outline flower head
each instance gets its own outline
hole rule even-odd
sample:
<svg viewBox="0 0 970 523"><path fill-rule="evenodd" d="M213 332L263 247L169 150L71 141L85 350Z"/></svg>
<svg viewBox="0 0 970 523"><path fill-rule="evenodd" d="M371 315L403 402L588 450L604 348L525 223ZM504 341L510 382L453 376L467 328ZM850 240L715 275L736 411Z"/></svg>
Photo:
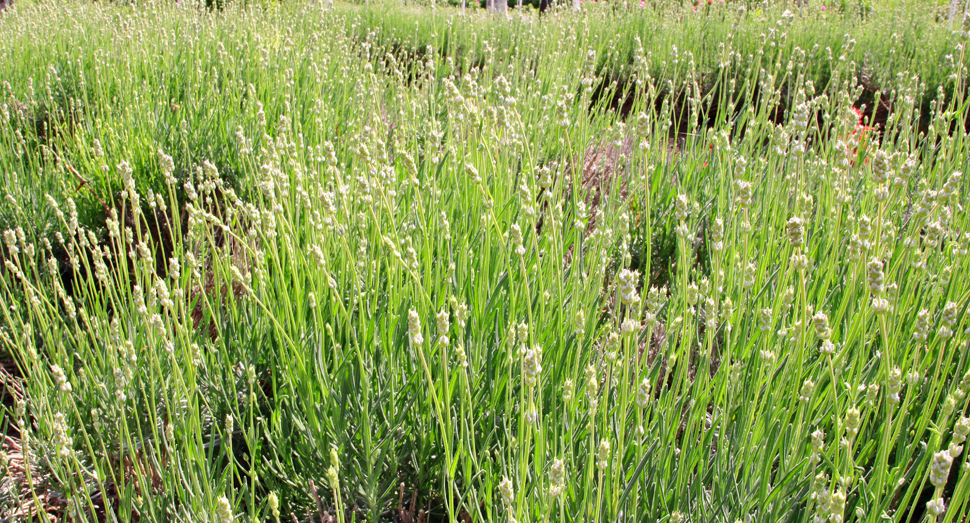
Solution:
<svg viewBox="0 0 970 523"><path fill-rule="evenodd" d="M423 344L424 340L421 330L420 318L415 310L409 310L408 319L408 333L410 342L415 346L419 346Z"/></svg>

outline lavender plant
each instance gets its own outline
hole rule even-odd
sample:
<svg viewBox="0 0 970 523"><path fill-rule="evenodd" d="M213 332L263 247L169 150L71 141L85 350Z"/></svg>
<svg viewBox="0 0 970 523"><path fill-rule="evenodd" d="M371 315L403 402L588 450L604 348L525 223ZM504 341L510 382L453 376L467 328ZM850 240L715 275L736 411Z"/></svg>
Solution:
<svg viewBox="0 0 970 523"><path fill-rule="evenodd" d="M443 7L417 14L405 7L302 4L232 6L213 14L185 4L112 5L22 2L0 14L0 171L4 176L0 340L23 380L3 376L13 401L3 412L7 436L0 459L0 515L29 520L44 512L77 521L277 521L295 519L498 521L962 521L970 496L966 441L970 434L968 332L970 222L966 216L966 63L962 38L930 14L914 15L911 4L876 6L867 15L770 5L584 7L504 20Z"/></svg>

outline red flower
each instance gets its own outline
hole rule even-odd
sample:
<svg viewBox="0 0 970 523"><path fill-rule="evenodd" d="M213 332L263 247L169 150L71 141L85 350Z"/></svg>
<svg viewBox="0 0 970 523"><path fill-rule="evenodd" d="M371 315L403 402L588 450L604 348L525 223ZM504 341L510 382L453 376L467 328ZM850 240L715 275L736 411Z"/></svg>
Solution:
<svg viewBox="0 0 970 523"><path fill-rule="evenodd" d="M854 133L857 134L863 134L871 130L870 126L864 124L864 116L860 109L853 107L852 111L857 115L858 119Z"/></svg>
<svg viewBox="0 0 970 523"><path fill-rule="evenodd" d="M864 121L865 116L859 108L853 107L851 109L857 118L857 121L855 127L852 131L851 136L856 139L858 146L854 149L847 148L846 152L849 156L854 157L858 154L860 149L864 151L869 147L867 142L869 133L873 128L865 124ZM868 163L868 158L864 158L864 163ZM854 165L854 160L851 161Z"/></svg>

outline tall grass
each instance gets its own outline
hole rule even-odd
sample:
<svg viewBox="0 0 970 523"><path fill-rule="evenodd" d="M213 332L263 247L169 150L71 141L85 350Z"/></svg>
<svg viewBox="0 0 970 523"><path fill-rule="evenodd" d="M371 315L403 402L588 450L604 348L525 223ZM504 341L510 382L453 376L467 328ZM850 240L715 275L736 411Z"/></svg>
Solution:
<svg viewBox="0 0 970 523"><path fill-rule="evenodd" d="M0 19L3 113L0 119L0 170L5 177L1 342L14 358L23 382L6 381L15 403L3 413L9 434L0 463L0 511L24 519L44 510L81 521L281 521L290 515L338 520L611 521L965 521L970 485L965 452L970 366L967 356L970 228L966 213L966 59L960 39L932 14L902 7L859 13L714 5L708 11L591 7L583 12L500 20L443 9L417 14L400 8L273 4L208 13L185 5L40 4L17 5Z"/></svg>

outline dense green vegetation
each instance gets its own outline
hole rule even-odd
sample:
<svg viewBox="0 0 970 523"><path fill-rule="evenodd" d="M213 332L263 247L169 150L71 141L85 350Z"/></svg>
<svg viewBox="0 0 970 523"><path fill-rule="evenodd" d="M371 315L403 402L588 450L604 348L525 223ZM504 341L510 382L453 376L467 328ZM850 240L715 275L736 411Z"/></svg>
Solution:
<svg viewBox="0 0 970 523"><path fill-rule="evenodd" d="M29 521L41 512L76 521L289 521L293 518L342 521L867 521L966 521L970 488L965 440L970 432L968 336L970 221L966 215L967 116L965 35L950 28L946 7L919 2L812 4L729 2L695 8L675 2L596 5L496 18L478 10L393 4L253 3L209 11L196 5L24 2L0 13L0 169L5 197L1 204L0 345L12 362L4 373L3 448L0 457L0 517Z"/></svg>

